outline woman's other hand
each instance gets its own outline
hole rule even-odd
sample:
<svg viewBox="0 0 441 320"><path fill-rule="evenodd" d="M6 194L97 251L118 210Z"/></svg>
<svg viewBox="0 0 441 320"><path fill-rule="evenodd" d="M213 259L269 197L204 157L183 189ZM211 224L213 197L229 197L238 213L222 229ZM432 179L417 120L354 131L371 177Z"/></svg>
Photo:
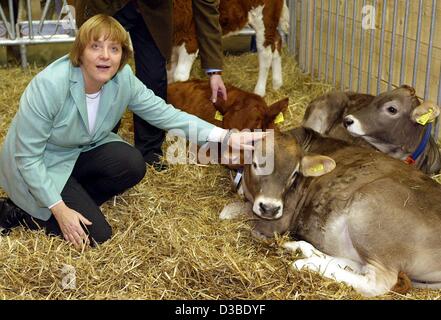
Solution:
<svg viewBox="0 0 441 320"><path fill-rule="evenodd" d="M62 233L65 240L73 244L77 248L81 248L84 243L89 244L90 240L81 225L81 223L85 225L91 225L92 223L82 215L76 211L67 207L65 203L62 201L53 207L52 206L51 210L59 225Z"/></svg>

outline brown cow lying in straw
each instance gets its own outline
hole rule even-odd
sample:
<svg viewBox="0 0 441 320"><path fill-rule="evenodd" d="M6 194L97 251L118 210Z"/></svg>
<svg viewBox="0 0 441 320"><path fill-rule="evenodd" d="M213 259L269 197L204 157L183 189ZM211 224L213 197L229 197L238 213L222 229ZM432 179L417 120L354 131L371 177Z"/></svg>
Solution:
<svg viewBox="0 0 441 320"><path fill-rule="evenodd" d="M172 104L176 107L188 113L198 116L206 121L226 129L265 129L274 128L274 123L277 116L287 108L288 104L288 98L283 99L268 106L263 98L255 94L240 89L234 86L226 84L226 88L228 93L228 98L225 102L220 96L215 104L210 101L211 91L207 80L192 80L190 81L168 84L168 102Z"/></svg>
<svg viewBox="0 0 441 320"><path fill-rule="evenodd" d="M294 268L320 272L325 276L350 285L363 295L372 296L385 294L395 286L400 271L404 272L418 287L441 288L441 186L417 169L377 151L352 145L342 141L324 137L309 129L297 128L284 135L276 133L273 148L267 139L257 144L253 153L252 164L245 165L243 184L244 193L252 208L254 232L270 238L275 233L282 234L289 231L302 241L286 243L285 247L302 252L306 258L294 262ZM261 174L271 162L272 155L274 171L270 174ZM231 217L225 209L222 218Z"/></svg>
<svg viewBox="0 0 441 320"><path fill-rule="evenodd" d="M188 113L198 116L206 121L226 129L236 129L240 130L249 129L269 129L274 128L275 124L283 120L283 111L285 111L288 105L288 98L283 99L268 106L263 98L253 93L247 92L231 85L226 84L228 95L227 101L224 101L220 96L215 104L210 101L211 91L208 81L198 80L193 80L189 81L169 84L168 89L168 102L172 104L176 107ZM230 165L229 168L237 168L242 166L238 164L243 162L243 157L242 160L237 160L235 165ZM214 161L208 151L204 162ZM211 148L207 144L206 148Z"/></svg>
<svg viewBox="0 0 441 320"><path fill-rule="evenodd" d="M326 136L344 140L365 147L370 145L394 158L403 160L410 164L414 163L417 168L428 174L437 174L441 168L441 158L437 144L430 134L432 121L439 115L440 110L437 105L428 101L421 104L416 96L413 88L404 85L394 90L383 93L376 97L371 95L348 92L332 92L316 99L310 103L306 110L302 125Z"/></svg>

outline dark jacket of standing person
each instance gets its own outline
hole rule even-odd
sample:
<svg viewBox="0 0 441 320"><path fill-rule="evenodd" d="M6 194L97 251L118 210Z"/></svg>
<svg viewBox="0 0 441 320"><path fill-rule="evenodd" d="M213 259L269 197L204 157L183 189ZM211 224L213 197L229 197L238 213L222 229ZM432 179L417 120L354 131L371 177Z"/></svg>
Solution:
<svg viewBox="0 0 441 320"><path fill-rule="evenodd" d="M221 37L217 35L222 33L218 21L217 0L192 0L193 15L196 23L202 68L222 69L222 60L223 62ZM171 55L173 34L172 25L172 0L145 0L143 1L137 1L140 13L142 14L144 21L163 56L168 60ZM100 0L96 1L80 0L75 0L74 4L76 11L76 20L78 28L83 24L85 20L98 13L104 13L109 15L113 15L126 5L131 0L122 0L112 1Z"/></svg>

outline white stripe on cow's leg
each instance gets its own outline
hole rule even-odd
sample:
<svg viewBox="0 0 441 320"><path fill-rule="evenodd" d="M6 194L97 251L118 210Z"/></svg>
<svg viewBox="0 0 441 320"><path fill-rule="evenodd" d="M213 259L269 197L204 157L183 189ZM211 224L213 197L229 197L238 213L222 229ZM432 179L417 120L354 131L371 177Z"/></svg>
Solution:
<svg viewBox="0 0 441 320"><path fill-rule="evenodd" d="M329 260L333 260L337 259L322 252L317 249L309 243L305 241L293 241L289 242L283 243L283 247L294 252L298 250L302 253L303 256L307 258L314 257L318 257ZM348 259L342 258L338 258L339 266L344 269L353 271L360 274L363 270L363 268L361 264L355 261Z"/></svg>
<svg viewBox="0 0 441 320"><path fill-rule="evenodd" d="M175 82L174 76L178 61L178 52L179 48L178 46L174 46L172 49L171 58L169 63L167 67L167 78L168 84Z"/></svg>
<svg viewBox="0 0 441 320"><path fill-rule="evenodd" d="M366 296L375 296L387 293L396 283L398 272L393 270L387 270L383 267L379 265L375 266L370 263L362 268L364 274L358 274L350 271L343 267L346 263L347 259L331 258L333 259L316 257L298 260L293 263L294 268L301 270L304 268L319 273L323 276L351 286L358 292Z"/></svg>
<svg viewBox="0 0 441 320"><path fill-rule="evenodd" d="M281 87L283 83L282 72L281 57L278 50L277 49L273 52L272 61L272 80L273 90L277 90Z"/></svg>
<svg viewBox="0 0 441 320"><path fill-rule="evenodd" d="M272 55L271 46L266 47L260 50L258 48L259 68L258 81L253 92L261 96L264 96L266 92L266 82L268 77L269 69L271 65L272 59Z"/></svg>
<svg viewBox="0 0 441 320"><path fill-rule="evenodd" d="M248 15L249 23L252 26L256 33L256 45L258 53L259 67L259 71L258 80L254 90L254 93L264 97L266 90L266 83L268 76L269 68L271 67L272 59L272 55L271 46L264 47L265 35L265 29L263 15L263 6L257 6L257 7L249 11Z"/></svg>
<svg viewBox="0 0 441 320"><path fill-rule="evenodd" d="M301 252L304 257L308 258L314 256L324 257L326 255L320 251L313 246L309 243L305 241L291 241L283 244L283 247L289 250L294 252L298 250Z"/></svg>
<svg viewBox="0 0 441 320"><path fill-rule="evenodd" d="M198 52L198 51L192 54L188 53L185 47L185 43L179 47L178 52L178 61L176 69L174 73L174 80L177 81L185 81L189 79L192 66L197 56Z"/></svg>

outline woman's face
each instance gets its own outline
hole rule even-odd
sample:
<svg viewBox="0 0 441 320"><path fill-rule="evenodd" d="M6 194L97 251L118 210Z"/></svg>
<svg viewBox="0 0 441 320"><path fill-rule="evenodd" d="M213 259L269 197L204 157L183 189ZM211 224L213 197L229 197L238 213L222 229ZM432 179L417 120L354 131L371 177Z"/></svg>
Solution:
<svg viewBox="0 0 441 320"><path fill-rule="evenodd" d="M81 63L80 67L82 71L85 83L85 89L86 93L91 93L99 91L103 85L113 77L117 72L119 68L122 55L122 48L120 43L112 41L108 39L105 40L105 36L103 34L98 40L90 42L85 48L81 57Z"/></svg>

